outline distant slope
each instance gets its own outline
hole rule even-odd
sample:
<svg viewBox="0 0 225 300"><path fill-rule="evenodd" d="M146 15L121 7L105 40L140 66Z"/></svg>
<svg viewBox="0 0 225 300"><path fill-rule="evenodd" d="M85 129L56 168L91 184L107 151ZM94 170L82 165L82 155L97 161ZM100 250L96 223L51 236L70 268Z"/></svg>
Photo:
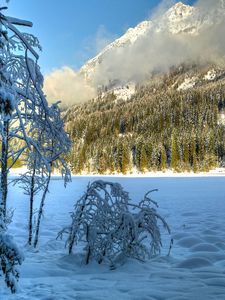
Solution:
<svg viewBox="0 0 225 300"><path fill-rule="evenodd" d="M66 127L73 141L73 148L68 160L71 164L74 173L87 172L98 173L131 172L135 169L140 171L173 169L177 171L191 170L196 171L205 171L225 163L225 125L223 120L225 105L225 70L212 66L205 67L194 65L183 65L178 68L171 69L169 73L165 74L152 76L147 84L137 86L134 94L130 100L118 100L112 92L80 106L70 108L65 115Z"/></svg>

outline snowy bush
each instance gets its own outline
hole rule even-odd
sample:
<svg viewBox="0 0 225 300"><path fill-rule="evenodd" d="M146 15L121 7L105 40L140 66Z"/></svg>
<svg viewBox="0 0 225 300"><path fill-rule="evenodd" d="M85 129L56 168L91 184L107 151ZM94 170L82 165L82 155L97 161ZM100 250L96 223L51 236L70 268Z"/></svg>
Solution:
<svg viewBox="0 0 225 300"><path fill-rule="evenodd" d="M149 196L152 191L148 192L138 204L131 203L128 192L124 191L121 185L117 183L106 182L99 180L88 185L87 190L81 198L75 203L74 211L71 215L72 219L71 225L60 232L59 235L60 238L65 232L68 236L66 246L71 254L75 245L84 243L85 257L85 263L88 264L90 260L94 260L100 263L104 262L109 263L113 269L116 264L121 262L128 258L133 258L143 261L160 253L161 245L161 234L159 225L160 221L168 233L170 233L169 227L163 218L156 212L157 203L152 200Z"/></svg>
<svg viewBox="0 0 225 300"><path fill-rule="evenodd" d="M16 245L13 241L11 236L4 233L0 233L0 276L2 272L4 275L5 282L8 288L10 288L12 293L15 293L16 291L17 284L16 283L19 278L19 273L17 269L17 265L19 265L22 263L23 257Z"/></svg>
<svg viewBox="0 0 225 300"><path fill-rule="evenodd" d="M2 206L0 206L0 276L2 276L3 275L5 282L8 288L10 288L12 293L16 292L17 285L17 281L19 278L19 273L17 267L17 266L21 264L23 260L23 256L14 242L12 237L11 236L7 234L7 226L11 223L13 215L13 211L12 210L8 210L6 214L4 216Z"/></svg>

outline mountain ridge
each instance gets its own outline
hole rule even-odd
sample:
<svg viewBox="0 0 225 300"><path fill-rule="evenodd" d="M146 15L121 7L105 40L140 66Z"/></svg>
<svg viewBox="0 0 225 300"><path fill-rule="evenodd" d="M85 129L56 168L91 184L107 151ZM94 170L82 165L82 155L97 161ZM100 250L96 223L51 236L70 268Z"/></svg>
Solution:
<svg viewBox="0 0 225 300"><path fill-rule="evenodd" d="M122 84L127 83L126 81L120 80L120 78L116 78L116 75L111 75L112 65L107 66L107 61L118 57L122 54L126 56L125 52L129 53L137 42L143 42L140 40L148 38L149 46L151 49L151 38L160 33L175 36L187 35L188 36L197 36L202 30L214 26L224 18L225 14L224 1L220 0L220 5L216 6L212 11L207 11L199 7L192 6L183 4L181 1L177 3L161 15L161 14L153 16L152 20L145 20L133 28L128 29L125 34L108 45L99 53L93 58L87 61L80 69L79 74L85 78L90 83L98 86L101 85L108 84L113 81L117 82L121 81ZM98 78L99 74L104 71L110 76L107 84L107 82L103 84Z"/></svg>

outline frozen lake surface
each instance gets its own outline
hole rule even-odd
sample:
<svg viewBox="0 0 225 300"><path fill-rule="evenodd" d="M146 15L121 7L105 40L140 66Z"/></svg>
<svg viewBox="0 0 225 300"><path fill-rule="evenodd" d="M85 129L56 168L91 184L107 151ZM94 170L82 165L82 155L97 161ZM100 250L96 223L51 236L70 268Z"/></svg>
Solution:
<svg viewBox="0 0 225 300"><path fill-rule="evenodd" d="M17 242L23 250L26 258L21 268L20 291L12 297L1 280L0 287L0 299L49 300L77 299L98 300L103 299L164 300L225 300L225 177L165 177L161 178L127 177L104 177L103 180L118 182L130 193L130 198L134 201L138 201L147 191L156 188L160 190L151 197L158 202L160 214L165 217L171 228L174 245L170 257L166 256L168 248L168 240L165 236L165 246L162 251L162 255L145 263L130 260L124 265L111 272L107 266L93 263L87 266L80 264L76 255L68 256L63 241L56 240L57 233L66 225L70 223L69 212L73 210L73 205L86 188L88 182L98 179L97 177L75 177L65 190L62 181L55 177L51 184L50 191L47 197L39 247L38 251L29 250L26 246L27 232L28 206L27 196L17 187L11 187L9 194L9 206L15 208L14 219L9 231L14 235Z"/></svg>

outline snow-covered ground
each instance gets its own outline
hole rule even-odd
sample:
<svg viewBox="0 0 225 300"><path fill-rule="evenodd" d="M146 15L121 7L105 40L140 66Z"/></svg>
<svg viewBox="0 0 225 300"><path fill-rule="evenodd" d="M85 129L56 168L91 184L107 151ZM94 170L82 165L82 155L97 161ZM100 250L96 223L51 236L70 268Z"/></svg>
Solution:
<svg viewBox="0 0 225 300"><path fill-rule="evenodd" d="M27 235L28 200L17 187L11 187L9 195L9 205L16 208L14 215L14 220L10 227L10 231L14 234L17 243L23 248L26 258L21 268L20 291L15 295L11 295L0 281L0 300L18 299L31 300L95 299L102 299L171 300L190 300L225 299L225 205L225 177L221 176L189 177L112 177L103 179L120 182L129 192L133 201L138 200L148 190L158 188L159 192L153 194L153 199L158 201L160 207L159 212L165 217L171 228L174 244L170 257L166 257L168 244L167 235L164 240L165 244L161 256L145 263L130 260L124 266L112 271L106 266L93 263L86 267L79 262L79 255L68 256L64 246L64 242L55 239L59 230L70 222L69 213L72 209L74 203L85 189L88 182L98 179L95 177L73 177L73 181L65 190L61 179L55 177L51 184L51 189L47 200L42 227L40 246L38 251L32 251L25 247Z"/></svg>
<svg viewBox="0 0 225 300"><path fill-rule="evenodd" d="M219 176L225 176L225 167L221 168L223 167L219 168L213 169L208 172L201 172L197 173L191 172L173 172L173 171L169 169L164 171L152 171L144 173L140 173L136 168L133 168L132 172L125 175L121 173L122 174L104 175L100 175L103 177L113 176L114 177L145 177L143 178L150 177L198 177ZM22 167L20 168L14 168L10 169L10 175L14 177L24 173L28 171L26 167ZM82 176L88 176L99 177L99 175L93 174L88 173L87 171L83 171ZM56 176L56 177L60 176L60 172L56 172L51 176ZM80 177L80 175L72 175L75 177Z"/></svg>
<svg viewBox="0 0 225 300"><path fill-rule="evenodd" d="M225 176L225 168L218 168L211 170L207 172L200 172L196 173L192 172L173 172L172 170L158 171L152 171L144 173L141 173L134 168L131 173L124 174L120 173L111 174L105 175L100 175L104 178L109 176L122 178L121 177L129 178L132 177L136 178L157 177L186 177L212 177ZM99 175L97 174L89 174L85 171L80 175L73 175L74 177L87 176L99 177ZM14 174L17 174L16 170ZM56 174L57 177L60 174Z"/></svg>

